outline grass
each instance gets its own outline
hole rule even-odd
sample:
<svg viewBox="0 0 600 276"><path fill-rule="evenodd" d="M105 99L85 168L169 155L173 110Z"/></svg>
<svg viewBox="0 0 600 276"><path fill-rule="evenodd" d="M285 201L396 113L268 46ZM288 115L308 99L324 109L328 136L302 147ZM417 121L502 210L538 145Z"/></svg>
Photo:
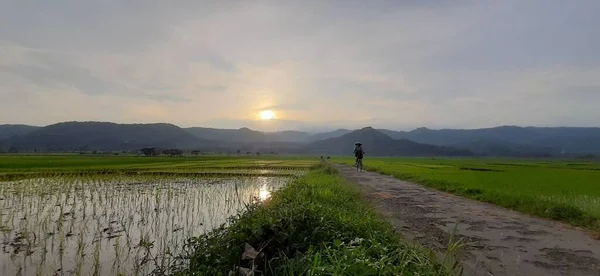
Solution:
<svg viewBox="0 0 600 276"><path fill-rule="evenodd" d="M62 155L0 155L0 173L29 172L51 171L56 172L90 170L131 169L154 169L204 167L216 166L223 167L256 166L280 165L309 167L318 159L307 157L279 156L212 156L190 157L148 157L126 156L94 156Z"/></svg>
<svg viewBox="0 0 600 276"><path fill-rule="evenodd" d="M7 181L39 177L75 176L112 175L153 175L157 176L174 175L186 175L190 177L248 176L295 176L308 169L317 162L316 158L305 157L275 156L244 156L240 157L216 156L186 157L145 157L123 156L89 156L67 155L0 155L0 181Z"/></svg>
<svg viewBox="0 0 600 276"><path fill-rule="evenodd" d="M269 203L249 206L247 211L231 219L230 223L202 236L190 239L186 247L188 251L180 257L177 275L226 275L233 270L256 269L264 272L268 275L445 275L450 273L449 269L437 263L431 253L405 244L394 231L390 224L381 219L361 198L360 191L344 182L333 168L326 166L322 166L274 193ZM251 252L255 249L254 255L259 254L255 258L245 261L240 258L244 252Z"/></svg>
<svg viewBox="0 0 600 276"><path fill-rule="evenodd" d="M493 203L508 208L541 217L557 220L596 231L600 231L600 163L562 160L534 160L478 159L395 158L367 158L364 162L364 168L373 171L422 184L437 189L473 199ZM337 159L337 162L353 165L354 159Z"/></svg>

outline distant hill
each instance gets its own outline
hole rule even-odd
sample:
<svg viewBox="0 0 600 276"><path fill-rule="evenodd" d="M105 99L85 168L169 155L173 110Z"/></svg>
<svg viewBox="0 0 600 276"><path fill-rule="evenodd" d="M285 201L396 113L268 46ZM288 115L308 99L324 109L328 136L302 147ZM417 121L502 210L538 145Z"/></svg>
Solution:
<svg viewBox="0 0 600 276"><path fill-rule="evenodd" d="M40 128L35 126L21 125L0 125L0 140L2 140L15 136L19 136L23 135L28 134Z"/></svg>
<svg viewBox="0 0 600 276"><path fill-rule="evenodd" d="M306 147L310 153L320 154L351 155L356 142L360 142L364 144L364 150L368 156L469 156L473 155L470 151L432 145L422 144L404 139L396 140L385 134L370 127L367 127L341 136L311 143Z"/></svg>
<svg viewBox="0 0 600 276"><path fill-rule="evenodd" d="M193 127L184 129L198 138L217 141L224 142L263 142L267 140L267 138L265 134L261 132L252 130L247 128L235 129L219 129L211 128Z"/></svg>
<svg viewBox="0 0 600 276"><path fill-rule="evenodd" d="M228 142L259 143L274 142L291 142L300 143L305 141L311 135L305 132L293 131L267 132L254 131L248 128L232 129L218 129L212 128L193 127L184 129L198 138L213 140L215 141Z"/></svg>
<svg viewBox="0 0 600 276"><path fill-rule="evenodd" d="M135 150L145 147L178 148L187 149L210 146L213 142L197 138L179 127L171 124L120 124L101 122L64 122L40 128L30 133L3 141L4 147L15 147L23 151L30 151L34 150L43 151L101 150Z"/></svg>
<svg viewBox="0 0 600 276"><path fill-rule="evenodd" d="M302 143L307 142L307 141L311 135L311 134L305 132L297 131L281 131L277 132L267 132L265 133L270 141L285 142Z"/></svg>
<svg viewBox="0 0 600 276"><path fill-rule="evenodd" d="M352 130L344 129L337 129L337 130L329 132L315 134L310 136L307 141L308 142L312 142L321 140L325 140L330 138L334 138L342 136L352 132Z"/></svg>
<svg viewBox="0 0 600 276"><path fill-rule="evenodd" d="M552 155L571 155L595 153L600 153L600 128L558 127L547 128L533 127L501 126L501 127L465 130L457 129L451 129L433 130L425 128L420 128L409 132L382 130L386 134L397 139L408 139L422 143L447 146L457 146L467 148L479 153L504 156L537 155L547 154Z"/></svg>
<svg viewBox="0 0 600 276"><path fill-rule="evenodd" d="M86 149L93 150L128 150L146 147L155 147L193 149L221 152L254 152L348 154L356 140L360 140L370 147L375 146L375 151L370 154L384 155L467 155L466 149L476 155L489 156L537 157L550 156L574 157L594 154L600 156L600 128L558 127L547 128L508 126L478 129L448 129L434 130L426 128L419 128L411 131L365 128L357 131L342 129L320 133L311 133L296 131L262 132L247 128L233 129L223 129L196 127L183 129L171 124L120 124L96 122L66 122L43 127L20 125L0 125L0 151L6 151L12 147L28 151L36 150L67 151Z"/></svg>

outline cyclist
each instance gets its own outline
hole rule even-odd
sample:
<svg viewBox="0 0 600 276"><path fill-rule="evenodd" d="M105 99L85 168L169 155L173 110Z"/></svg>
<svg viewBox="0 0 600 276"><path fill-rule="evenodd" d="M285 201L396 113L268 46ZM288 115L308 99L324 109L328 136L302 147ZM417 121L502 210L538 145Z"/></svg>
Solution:
<svg viewBox="0 0 600 276"><path fill-rule="evenodd" d="M356 159L356 165L357 171L362 171L362 160L365 154L362 147L362 143L358 142L355 144L354 154Z"/></svg>

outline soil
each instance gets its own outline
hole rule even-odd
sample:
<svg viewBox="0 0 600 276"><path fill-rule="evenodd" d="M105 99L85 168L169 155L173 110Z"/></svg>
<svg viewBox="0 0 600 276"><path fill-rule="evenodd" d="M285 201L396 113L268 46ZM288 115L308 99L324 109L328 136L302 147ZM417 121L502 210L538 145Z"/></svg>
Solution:
<svg viewBox="0 0 600 276"><path fill-rule="evenodd" d="M458 258L464 268L463 275L525 275L529 276L546 275L600 275L600 242L581 230L557 222L534 217L493 205L460 197L380 174L368 172L357 172L354 168L338 165L337 168L344 177L362 187L366 196L405 238L418 243L437 252L441 256L445 255L451 239L460 241L465 246Z"/></svg>

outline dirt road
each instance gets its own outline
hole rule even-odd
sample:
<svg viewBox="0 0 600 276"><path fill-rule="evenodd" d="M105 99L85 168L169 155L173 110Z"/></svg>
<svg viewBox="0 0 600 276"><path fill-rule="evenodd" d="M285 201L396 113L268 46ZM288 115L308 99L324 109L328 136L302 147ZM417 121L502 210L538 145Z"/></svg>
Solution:
<svg viewBox="0 0 600 276"><path fill-rule="evenodd" d="M403 236L439 252L445 252L450 236L458 221L458 237L467 242L466 253L461 259L465 275L525 275L529 276L546 275L600 275L600 241L593 239L583 232L568 226L552 221L536 218L489 204L475 201L427 188L391 177L369 172L357 172L352 167L337 165L338 170L348 179L364 187L366 195Z"/></svg>

